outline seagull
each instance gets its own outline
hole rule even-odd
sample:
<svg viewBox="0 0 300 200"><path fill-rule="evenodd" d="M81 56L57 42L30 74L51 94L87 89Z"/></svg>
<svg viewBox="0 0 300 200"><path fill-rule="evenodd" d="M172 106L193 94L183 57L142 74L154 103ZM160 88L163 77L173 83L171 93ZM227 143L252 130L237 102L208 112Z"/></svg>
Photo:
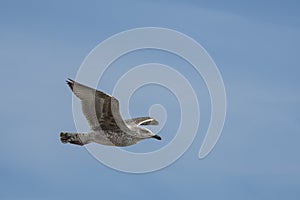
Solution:
<svg viewBox="0 0 300 200"><path fill-rule="evenodd" d="M158 125L158 121L150 117L141 117L125 120L121 116L119 108L119 101L114 97L79 83L71 79L67 79L66 82L76 97L80 98L82 111L86 118L90 127L90 131L85 133L80 133L60 132L60 141L63 143L69 143L82 146L93 142L104 145L124 147L135 144L145 139L154 138L161 141L161 137L155 134L148 129L139 126L152 125Z"/></svg>

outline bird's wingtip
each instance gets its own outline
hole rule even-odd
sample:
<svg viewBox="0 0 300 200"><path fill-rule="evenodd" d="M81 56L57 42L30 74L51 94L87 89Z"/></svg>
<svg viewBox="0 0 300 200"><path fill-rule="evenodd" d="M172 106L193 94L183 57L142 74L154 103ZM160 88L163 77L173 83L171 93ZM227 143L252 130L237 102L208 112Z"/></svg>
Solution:
<svg viewBox="0 0 300 200"><path fill-rule="evenodd" d="M153 125L159 125L159 120L158 122L155 118L153 121Z"/></svg>
<svg viewBox="0 0 300 200"><path fill-rule="evenodd" d="M73 89L74 83L75 81L69 78L67 78L66 82L72 91L73 91Z"/></svg>

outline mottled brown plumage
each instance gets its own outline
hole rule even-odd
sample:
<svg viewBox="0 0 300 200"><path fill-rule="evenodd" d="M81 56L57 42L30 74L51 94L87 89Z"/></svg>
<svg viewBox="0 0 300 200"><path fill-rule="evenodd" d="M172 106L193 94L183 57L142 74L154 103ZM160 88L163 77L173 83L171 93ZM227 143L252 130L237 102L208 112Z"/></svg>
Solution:
<svg viewBox="0 0 300 200"><path fill-rule="evenodd" d="M61 133L60 137L63 143L69 143L83 145L91 142L95 142L100 144L118 146L126 146L134 144L144 139L151 138L161 139L160 137L154 134L149 130L138 126L140 125L158 125L158 121L150 117L140 117L124 121L121 116L119 108L119 101L115 98L102 92L79 83L69 78L66 82L75 95L81 100L82 110L89 124L91 131L87 133Z"/></svg>

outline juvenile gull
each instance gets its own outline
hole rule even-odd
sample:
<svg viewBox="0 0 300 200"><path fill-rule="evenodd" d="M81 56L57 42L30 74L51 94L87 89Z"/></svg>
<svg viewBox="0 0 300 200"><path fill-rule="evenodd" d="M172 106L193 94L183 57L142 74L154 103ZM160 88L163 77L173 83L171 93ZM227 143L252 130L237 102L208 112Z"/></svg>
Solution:
<svg viewBox="0 0 300 200"><path fill-rule="evenodd" d="M90 127L90 131L86 133L78 133L60 132L60 139L62 143L69 143L79 145L84 145L93 142L104 145L115 146L127 146L135 144L144 139L153 138L161 140L161 137L153 133L148 129L140 127L140 125L158 125L158 121L150 117L141 117L125 120L122 119L119 108L119 101L115 98L102 92L79 83L69 78L66 82L73 92L81 101L82 110L87 120Z"/></svg>

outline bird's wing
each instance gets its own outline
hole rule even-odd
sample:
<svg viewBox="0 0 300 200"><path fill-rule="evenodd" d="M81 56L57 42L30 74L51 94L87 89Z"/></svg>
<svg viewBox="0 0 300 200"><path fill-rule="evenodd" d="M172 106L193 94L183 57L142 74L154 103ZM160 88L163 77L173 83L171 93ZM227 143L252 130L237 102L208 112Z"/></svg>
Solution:
<svg viewBox="0 0 300 200"><path fill-rule="evenodd" d="M119 103L117 99L113 97L95 89L88 87L73 80L69 79L66 82L76 96L81 100L82 110L89 124L92 129L100 128L103 130L116 130L120 129L126 132L130 130L129 129L123 120L120 113L119 108Z"/></svg>
<svg viewBox="0 0 300 200"><path fill-rule="evenodd" d="M125 121L128 124L134 124L139 126L140 125L158 125L159 123L158 121L153 118L149 117L139 117L137 118L129 119Z"/></svg>

